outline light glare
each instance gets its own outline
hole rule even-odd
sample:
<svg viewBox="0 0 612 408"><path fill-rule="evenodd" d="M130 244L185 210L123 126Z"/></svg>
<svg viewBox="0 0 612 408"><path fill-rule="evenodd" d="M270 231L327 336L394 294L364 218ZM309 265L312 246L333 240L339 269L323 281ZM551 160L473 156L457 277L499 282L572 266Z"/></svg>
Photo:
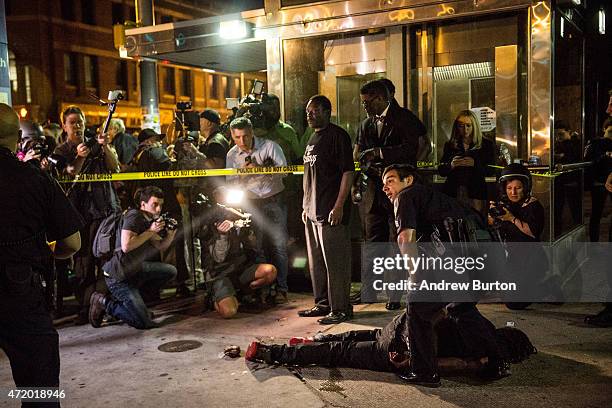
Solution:
<svg viewBox="0 0 612 408"><path fill-rule="evenodd" d="M220 29L219 34L221 38L228 39L241 39L247 37L247 31L246 22L239 20L231 20L231 21L220 22Z"/></svg>

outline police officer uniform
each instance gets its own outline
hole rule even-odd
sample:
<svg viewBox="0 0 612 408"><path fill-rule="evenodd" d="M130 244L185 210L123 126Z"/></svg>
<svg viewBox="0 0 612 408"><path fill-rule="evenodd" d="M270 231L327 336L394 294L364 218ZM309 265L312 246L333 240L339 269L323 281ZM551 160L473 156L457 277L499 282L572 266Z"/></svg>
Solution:
<svg viewBox="0 0 612 408"><path fill-rule="evenodd" d="M83 226L83 221L71 204L58 184L40 170L29 164L21 162L6 148L0 146L0 244L0 345L10 360L14 381L18 387L58 387L60 370L58 335L53 325L45 299L42 276L50 269L52 254L47 243L64 239L79 231Z"/></svg>
<svg viewBox="0 0 612 408"><path fill-rule="evenodd" d="M417 302L411 291L408 298L407 315L409 344L411 348L411 371L422 378L430 378L434 384L437 371L435 359L434 326L435 319L443 308L447 308L448 312L462 328L470 343L479 345L489 358L490 377L497 378L507 374L505 364L502 360L496 343L494 329L475 307L475 303ZM406 188L399 193L394 202L395 220L398 235L405 229L416 230L417 239L420 243L431 241L435 230L444 230L444 221L446 217L460 218L471 224L478 236L487 234L482 221L477 213L461 204L456 200L428 186L416 183Z"/></svg>

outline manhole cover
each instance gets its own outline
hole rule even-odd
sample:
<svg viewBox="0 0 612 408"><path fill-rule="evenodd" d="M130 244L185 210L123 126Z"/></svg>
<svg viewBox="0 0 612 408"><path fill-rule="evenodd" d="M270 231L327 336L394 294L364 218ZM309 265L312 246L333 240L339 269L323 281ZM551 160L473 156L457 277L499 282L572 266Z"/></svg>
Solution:
<svg viewBox="0 0 612 408"><path fill-rule="evenodd" d="M201 347L202 343L198 341L192 340L181 340L175 341L165 343L160 345L157 349L163 352L182 352L192 350Z"/></svg>

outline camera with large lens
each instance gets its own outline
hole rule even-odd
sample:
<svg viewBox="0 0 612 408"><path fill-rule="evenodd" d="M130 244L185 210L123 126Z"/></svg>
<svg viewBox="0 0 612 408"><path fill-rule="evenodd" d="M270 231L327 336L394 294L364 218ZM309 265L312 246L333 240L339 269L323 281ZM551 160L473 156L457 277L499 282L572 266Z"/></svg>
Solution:
<svg viewBox="0 0 612 408"><path fill-rule="evenodd" d="M84 145L91 150L92 150L98 145L97 136L95 131L89 128L84 129L83 143Z"/></svg>
<svg viewBox="0 0 612 408"><path fill-rule="evenodd" d="M222 218L227 219L233 222L235 228L246 228L250 227L252 214L244 212L238 209L219 203L215 202L203 193L198 193L192 201L192 206L199 214L206 210L214 210L222 213Z"/></svg>
<svg viewBox="0 0 612 408"><path fill-rule="evenodd" d="M36 155L40 155L41 158L44 158L50 155L51 153L49 146L44 138L35 138L37 139L32 139L27 142L26 143L23 148L23 152L34 151Z"/></svg>
<svg viewBox="0 0 612 408"><path fill-rule="evenodd" d="M160 237L164 238L168 233L169 231L173 231L177 229L178 227L178 221L170 216L168 213L164 213L154 220L154 222L162 222L162 220L165 224L164 229L159 233Z"/></svg>
<svg viewBox="0 0 612 408"><path fill-rule="evenodd" d="M503 216L506 212L506 209L503 203L499 202L497 202L488 209L488 212L491 217L495 218Z"/></svg>

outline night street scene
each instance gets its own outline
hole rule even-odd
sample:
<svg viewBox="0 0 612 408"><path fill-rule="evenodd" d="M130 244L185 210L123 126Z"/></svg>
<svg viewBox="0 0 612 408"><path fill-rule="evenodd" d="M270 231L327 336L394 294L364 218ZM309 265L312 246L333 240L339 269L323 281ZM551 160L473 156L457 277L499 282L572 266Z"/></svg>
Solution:
<svg viewBox="0 0 612 408"><path fill-rule="evenodd" d="M0 0L0 408L7 407L364 407L543 407L612 408L612 1L603 0Z"/></svg>

